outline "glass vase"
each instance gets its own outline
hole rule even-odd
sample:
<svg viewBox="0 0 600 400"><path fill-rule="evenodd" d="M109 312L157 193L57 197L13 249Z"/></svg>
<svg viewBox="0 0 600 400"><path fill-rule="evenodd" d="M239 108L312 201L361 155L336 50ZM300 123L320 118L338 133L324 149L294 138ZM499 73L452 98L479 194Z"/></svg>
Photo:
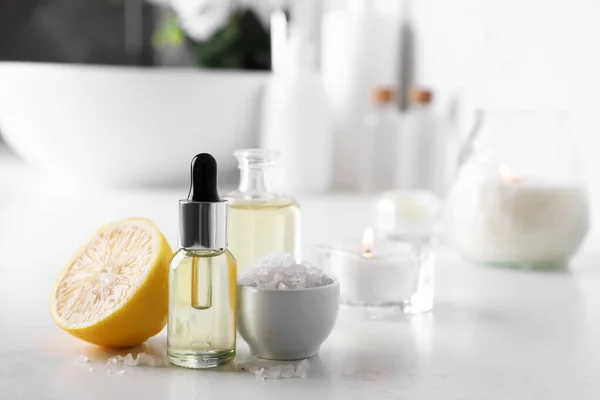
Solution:
<svg viewBox="0 0 600 400"><path fill-rule="evenodd" d="M560 111L488 110L478 112L474 129L462 148L456 179L449 195L448 212L451 237L454 244L465 257L476 262L502 266L526 268L563 268L579 248L588 231L588 205L586 185L570 131L568 114Z"/></svg>

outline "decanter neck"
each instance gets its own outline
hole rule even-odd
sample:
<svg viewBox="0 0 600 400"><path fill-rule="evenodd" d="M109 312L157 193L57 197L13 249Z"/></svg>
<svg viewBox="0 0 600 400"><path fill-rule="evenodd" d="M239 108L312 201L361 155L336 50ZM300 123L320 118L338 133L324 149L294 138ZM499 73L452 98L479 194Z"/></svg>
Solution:
<svg viewBox="0 0 600 400"><path fill-rule="evenodd" d="M250 150L241 150L235 153L238 160L239 168L241 172L240 181L238 192L242 194L246 197L256 198L277 197L275 186L275 165L278 157L278 153L274 151L261 149L252 149Z"/></svg>

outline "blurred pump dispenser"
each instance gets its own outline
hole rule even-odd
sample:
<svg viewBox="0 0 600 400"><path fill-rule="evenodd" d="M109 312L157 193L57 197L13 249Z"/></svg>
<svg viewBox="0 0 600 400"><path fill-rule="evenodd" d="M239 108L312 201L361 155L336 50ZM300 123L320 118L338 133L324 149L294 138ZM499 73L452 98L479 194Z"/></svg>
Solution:
<svg viewBox="0 0 600 400"><path fill-rule="evenodd" d="M359 192L380 192L394 189L397 169L397 157L398 137L400 133L400 116L394 101L394 90L388 87L377 87L371 92L372 108L364 117L360 137L356 147L361 150L361 155L359 175Z"/></svg>
<svg viewBox="0 0 600 400"><path fill-rule="evenodd" d="M333 127L329 101L322 84L320 75L315 66L316 50L302 29L291 29L289 41L287 37L287 21L283 12L275 12L271 19L271 29L273 65L273 73L265 88L262 107L260 135L260 147L278 151L281 155L275 177L280 188L286 191L297 193L307 193L324 192L330 189L331 184L333 141Z"/></svg>
<svg viewBox="0 0 600 400"><path fill-rule="evenodd" d="M380 86L399 88L407 84L401 79L409 70L405 68L411 57L406 57L403 51L406 46L403 27L408 14L402 1L353 0L340 2L338 6L331 6L323 15L321 37L321 68L324 86L331 106L334 125L335 152L334 157L333 183L336 188L342 190L364 190L358 183L357 177L363 174L363 164L358 161L358 154L363 152L364 140L362 125L364 115L373 107L368 95L375 87Z"/></svg>
<svg viewBox="0 0 600 400"><path fill-rule="evenodd" d="M403 122L401 135L399 139L398 170L396 186L400 189L423 190L431 192L439 196L444 195L449 183L454 150L454 138L451 126L435 113L432 106L433 94L430 90L422 88L413 88L410 93L410 102L411 106Z"/></svg>

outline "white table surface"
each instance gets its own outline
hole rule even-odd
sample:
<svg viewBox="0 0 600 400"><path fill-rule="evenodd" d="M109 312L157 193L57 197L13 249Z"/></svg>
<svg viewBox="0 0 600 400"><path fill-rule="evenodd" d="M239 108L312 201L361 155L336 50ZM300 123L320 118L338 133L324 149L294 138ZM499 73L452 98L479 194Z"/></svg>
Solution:
<svg viewBox="0 0 600 400"><path fill-rule="evenodd" d="M108 221L138 215L154 220L174 246L177 242L177 200L187 194L180 190L96 191L47 179L4 153L0 153L0 399L113 399L117 398L156 399L355 399L600 399L600 271L591 238L567 273L532 273L467 265L449 250L442 251L438 261L435 311L424 315L377 318L359 309L342 307L335 330L323 346L320 355L311 361L310 378L259 382L251 375L231 368L219 371L195 371L176 368L128 368L124 375L107 374L105 361L112 353L75 339L54 325L49 312L49 294L63 264L87 236ZM315 243L336 241L361 234L370 217L370 199L332 196L302 198L305 254ZM135 351L160 352L165 348L165 331ZM76 362L77 355L85 355L93 361L89 365ZM239 360L248 356L245 344L239 343Z"/></svg>

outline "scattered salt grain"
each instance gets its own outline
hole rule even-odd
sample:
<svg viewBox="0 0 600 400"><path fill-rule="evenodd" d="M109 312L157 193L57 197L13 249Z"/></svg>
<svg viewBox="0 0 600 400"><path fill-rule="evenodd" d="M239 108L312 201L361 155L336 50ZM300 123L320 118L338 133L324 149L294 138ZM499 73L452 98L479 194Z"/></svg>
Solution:
<svg viewBox="0 0 600 400"><path fill-rule="evenodd" d="M157 356L149 354L144 353L140 353L137 355L136 362L137 366L143 366L158 367L162 365L163 363L161 358Z"/></svg>
<svg viewBox="0 0 600 400"><path fill-rule="evenodd" d="M296 371L293 365L289 364L285 365L281 368L281 378L291 378L295 376L296 372Z"/></svg>
<svg viewBox="0 0 600 400"><path fill-rule="evenodd" d="M308 374L308 372L310 368L310 363L309 361L305 359L299 363L296 369L296 375L301 377L302 378L306 378Z"/></svg>
<svg viewBox="0 0 600 400"><path fill-rule="evenodd" d="M125 357L119 355L109 358L107 362L109 364L122 364L126 366L132 367L145 366L157 367L162 365L162 359L157 356L144 353L139 353L134 360L132 353L128 353Z"/></svg>
<svg viewBox="0 0 600 400"><path fill-rule="evenodd" d="M265 368L261 368L254 371L255 379L258 380L263 381L266 379L266 375Z"/></svg>
<svg viewBox="0 0 600 400"><path fill-rule="evenodd" d="M111 374L118 375L122 375L126 373L125 369L122 365L114 364L110 364L106 371L106 374L111 375Z"/></svg>
<svg viewBox="0 0 600 400"><path fill-rule="evenodd" d="M281 373L281 369L279 368L275 369L267 369L265 372L265 378L268 379L277 379L280 377Z"/></svg>
<svg viewBox="0 0 600 400"><path fill-rule="evenodd" d="M119 356L111 357L107 360L107 364L118 364L123 358L122 356L118 355Z"/></svg>
<svg viewBox="0 0 600 400"><path fill-rule="evenodd" d="M278 379L302 378L306 378L308 371L310 368L310 363L308 360L304 360L296 364L296 367L292 364L274 364L265 360L258 360L252 357L248 361L239 363L236 364L236 368L240 371L252 373L255 377L255 379L260 381Z"/></svg>
<svg viewBox="0 0 600 400"><path fill-rule="evenodd" d="M89 361L88 357L82 355L78 355L77 357L76 355L76 361L79 363L88 363Z"/></svg>
<svg viewBox="0 0 600 400"><path fill-rule="evenodd" d="M123 360L124 365L129 366L136 366L137 364L133 357L131 353L128 353Z"/></svg>
<svg viewBox="0 0 600 400"><path fill-rule="evenodd" d="M320 270L307 261L298 264L290 254L282 253L274 253L269 255L252 268L249 269L239 280L240 285L261 288L282 290L312 288L324 286L332 283L331 279Z"/></svg>

